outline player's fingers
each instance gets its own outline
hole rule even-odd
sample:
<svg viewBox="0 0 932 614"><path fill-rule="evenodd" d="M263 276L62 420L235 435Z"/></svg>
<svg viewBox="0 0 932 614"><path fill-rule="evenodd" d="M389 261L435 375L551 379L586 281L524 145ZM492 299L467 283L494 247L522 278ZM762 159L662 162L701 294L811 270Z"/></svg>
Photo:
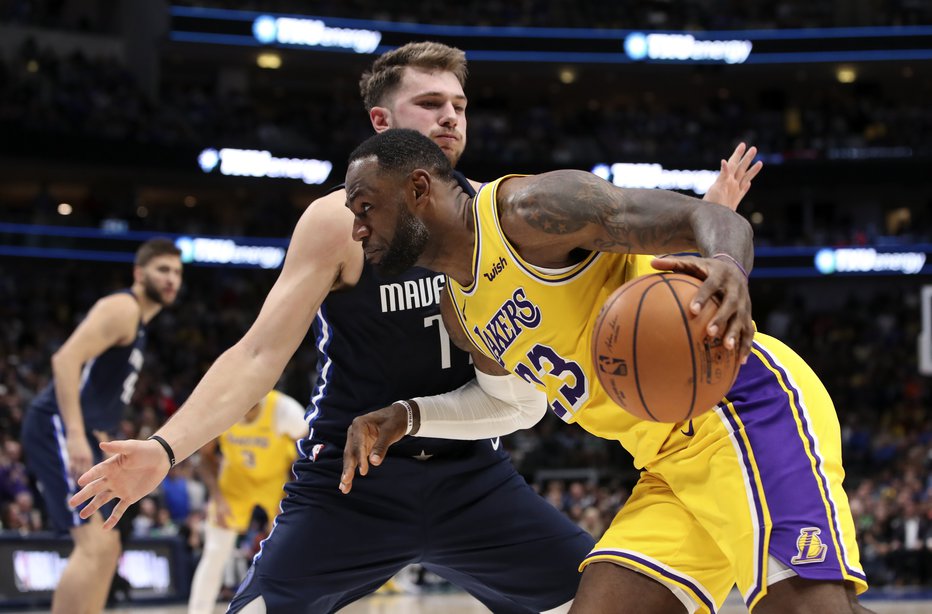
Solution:
<svg viewBox="0 0 932 614"><path fill-rule="evenodd" d="M750 183L757 175L763 167L763 163L760 160L751 167L751 168L747 170L741 178L740 183L741 187L745 190L749 187Z"/></svg>
<svg viewBox="0 0 932 614"><path fill-rule="evenodd" d="M349 492L357 466L357 453L358 442L354 430L355 424L349 428L346 444L344 448L343 461L343 470L341 475L339 489L345 493Z"/></svg>
<svg viewBox="0 0 932 614"><path fill-rule="evenodd" d="M79 486L85 486L98 479L109 476L110 470L116 466L117 460L117 456L112 456L104 461L87 469L77 480Z"/></svg>
<svg viewBox="0 0 932 614"><path fill-rule="evenodd" d="M132 440L118 440L116 441L101 441L99 444L100 449L109 454L114 455L122 453L127 454L131 452L132 448L130 444L139 443Z"/></svg>
<svg viewBox="0 0 932 614"><path fill-rule="evenodd" d="M659 270L663 270L686 274L695 277L700 280L706 279L708 275L707 269L703 263L703 259L690 256L664 256L652 259L651 266Z"/></svg>
<svg viewBox="0 0 932 614"><path fill-rule="evenodd" d="M104 490L107 486L104 480L93 480L69 498L68 503L70 507L75 508Z"/></svg>
<svg viewBox="0 0 932 614"><path fill-rule="evenodd" d="M94 496L86 506L81 509L79 514L81 518L86 519L91 517L95 513L104 505L114 498L114 495L111 490L106 489Z"/></svg>
<svg viewBox="0 0 932 614"><path fill-rule="evenodd" d="M114 528L120 519L128 508L130 504L124 500L120 500L109 517L104 523L103 528L107 530Z"/></svg>
<svg viewBox="0 0 932 614"><path fill-rule="evenodd" d="M690 303L690 311L695 315L700 314L706 306L708 302L719 303L719 301L715 298L721 295L721 283L718 278L709 276L702 283ZM717 323L719 328L712 330L712 324L716 322L714 318L709 325L709 334L715 336L721 329L721 324ZM721 307L716 307L716 313L720 312Z"/></svg>
<svg viewBox="0 0 932 614"><path fill-rule="evenodd" d="M739 175L747 171L748 167L750 167L757 154L757 147L749 147L743 154L737 165L736 171Z"/></svg>
<svg viewBox="0 0 932 614"><path fill-rule="evenodd" d="M352 484L355 472L355 463L348 467L344 462L344 470L340 477L339 489L345 494L351 492Z"/></svg>
<svg viewBox="0 0 932 614"><path fill-rule="evenodd" d="M376 466L380 465L386 454L388 449L399 437L393 436L387 422L382 424L378 430L375 442L372 447L370 452L369 459L372 465Z"/></svg>
<svg viewBox="0 0 932 614"><path fill-rule="evenodd" d="M745 153L746 149L746 145L744 142L740 142L730 157L728 161L729 165L733 166L739 163Z"/></svg>

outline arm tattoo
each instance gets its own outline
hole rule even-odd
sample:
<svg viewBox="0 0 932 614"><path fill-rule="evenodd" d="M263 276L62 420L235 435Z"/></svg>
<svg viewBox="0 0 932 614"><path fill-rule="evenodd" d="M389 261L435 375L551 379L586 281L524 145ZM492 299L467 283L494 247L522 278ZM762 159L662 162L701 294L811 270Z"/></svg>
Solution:
<svg viewBox="0 0 932 614"><path fill-rule="evenodd" d="M627 253L640 250L643 245L656 247L681 244L685 236L691 235L690 222L682 207L669 208L671 193L657 190L641 190L626 192L589 173L578 171L564 171L540 175L533 187L520 194L516 201L516 212L530 226L549 234L564 235L578 232L590 224L598 225L602 230L591 238L589 247L596 250ZM673 194L673 198L687 198ZM629 194L637 194L633 199Z"/></svg>

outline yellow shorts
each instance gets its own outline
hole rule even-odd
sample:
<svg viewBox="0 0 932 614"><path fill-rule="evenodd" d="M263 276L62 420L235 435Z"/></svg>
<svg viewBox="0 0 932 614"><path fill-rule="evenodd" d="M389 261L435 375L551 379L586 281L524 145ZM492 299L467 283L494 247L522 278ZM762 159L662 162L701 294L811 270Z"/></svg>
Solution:
<svg viewBox="0 0 932 614"><path fill-rule="evenodd" d="M850 581L860 594L868 587L860 565L853 520L843 485L840 429L832 401L818 378L799 356L776 339L757 333L749 362L741 368L737 382L717 408L676 428L657 456L644 470L630 498L580 569L593 562L606 561L623 565L653 577L696 605L696 612L715 613L736 583L750 609L767 593L769 555L801 577L814 580Z"/></svg>
<svg viewBox="0 0 932 614"><path fill-rule="evenodd" d="M285 494L280 489L276 495L257 496L253 493L229 492L222 490L225 499L230 509L230 514L227 518L227 527L240 534L246 531L252 518L254 507L262 507L270 522L276 517L280 509L280 503ZM216 507L212 501L208 508L208 518L215 522L216 516Z"/></svg>

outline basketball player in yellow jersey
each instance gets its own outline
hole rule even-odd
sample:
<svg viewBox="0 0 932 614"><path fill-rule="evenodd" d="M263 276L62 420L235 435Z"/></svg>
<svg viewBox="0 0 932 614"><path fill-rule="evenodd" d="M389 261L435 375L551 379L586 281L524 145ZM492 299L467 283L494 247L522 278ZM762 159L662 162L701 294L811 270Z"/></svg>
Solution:
<svg viewBox="0 0 932 614"><path fill-rule="evenodd" d="M247 530L255 507L261 507L270 521L278 514L279 504L284 494L283 487L289 478L292 464L297 457L296 441L307 434L308 427L304 420L304 408L297 400L273 390L247 412L245 416L219 437L202 448L199 473L209 490L210 500L203 553L193 578L188 607L189 614L209 614L213 612L221 586L223 571L233 549L237 536ZM222 461L217 455L218 448L222 455Z"/></svg>
<svg viewBox="0 0 932 614"><path fill-rule="evenodd" d="M867 587L859 562L852 518L842 486L839 425L830 399L815 375L794 352L775 339L753 333L746 276L752 262L751 232L746 222L730 210L666 191L620 189L586 172L560 171L529 177L505 177L482 187L473 200L452 183L448 163L433 143L416 133L392 130L367 140L351 155L347 178L347 205L355 215L354 235L372 262L404 262L446 272L455 320L448 328L483 352L491 364L476 367L509 370L546 391L553 412L597 435L622 442L642 471L638 486L581 568L585 571L571 612L661 614L676 612L716 612L736 583L754 614L866 612L855 596ZM636 254L697 251L705 257L667 257L651 261L652 266L691 274L704 280L690 308L695 315L713 297L719 304L707 331L739 351L744 362L735 385L717 407L686 423L662 424L635 419L609 400L596 381L589 350L593 321L611 291L645 270ZM421 424L446 425L443 436L454 437L465 421L499 426L507 421L492 413L446 411L420 398L355 419L344 455L343 491L349 491L357 465L362 475L384 458L385 448L406 432L416 434Z"/></svg>

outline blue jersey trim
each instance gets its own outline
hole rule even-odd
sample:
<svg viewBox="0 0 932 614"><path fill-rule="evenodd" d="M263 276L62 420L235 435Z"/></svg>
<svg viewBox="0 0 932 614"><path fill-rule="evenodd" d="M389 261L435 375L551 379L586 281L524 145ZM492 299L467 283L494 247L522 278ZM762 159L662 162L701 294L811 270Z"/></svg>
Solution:
<svg viewBox="0 0 932 614"><path fill-rule="evenodd" d="M325 308L322 304L316 316L319 326L319 332L317 337L316 346L323 364L320 369L319 382L315 394L312 396L308 410L304 416L309 428L307 440L313 439L313 424L320 415L320 402L326 395L333 363L328 353L329 346L332 340L332 328L328 321Z"/></svg>

